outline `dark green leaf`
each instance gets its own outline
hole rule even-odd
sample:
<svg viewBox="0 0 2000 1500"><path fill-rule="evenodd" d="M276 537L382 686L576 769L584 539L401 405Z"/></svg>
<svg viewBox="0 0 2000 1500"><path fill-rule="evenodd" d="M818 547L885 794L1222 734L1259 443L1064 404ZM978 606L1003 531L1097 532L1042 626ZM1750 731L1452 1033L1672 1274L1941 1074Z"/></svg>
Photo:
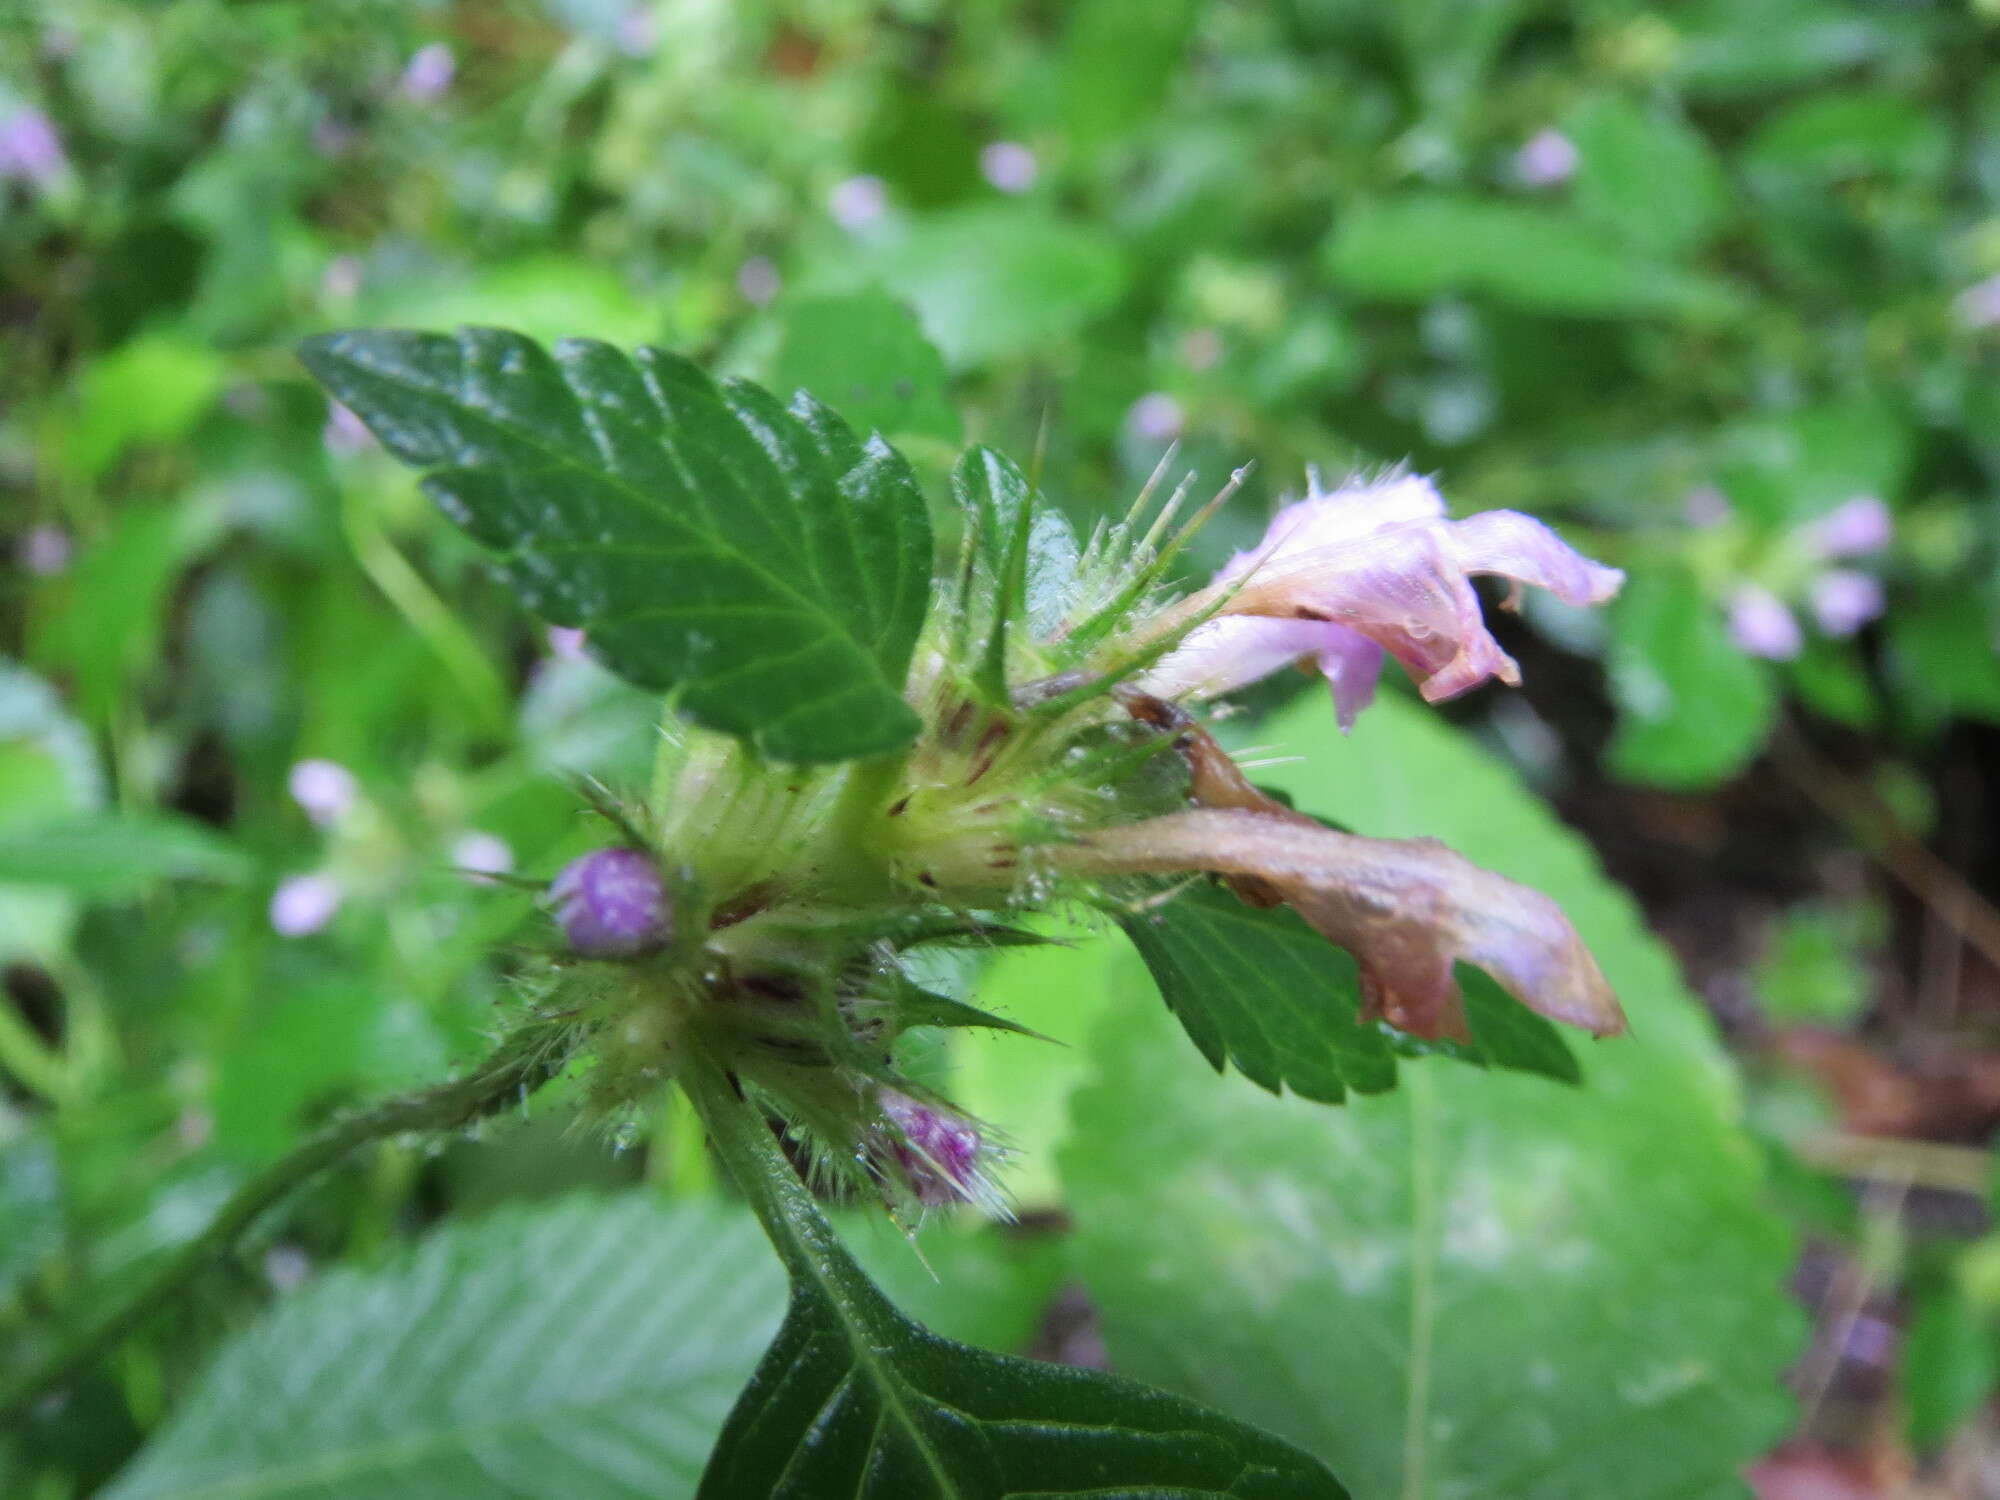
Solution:
<svg viewBox="0 0 2000 1500"><path fill-rule="evenodd" d="M1624 714L1607 758L1620 776L1672 787L1698 787L1718 781L1742 768L1762 746L1777 704L1768 668L1746 657L1727 635L1718 610L1688 574L1677 570L1652 570L1636 573L1612 608L1609 661L1612 690Z"/></svg>
<svg viewBox="0 0 2000 1500"><path fill-rule="evenodd" d="M956 444L961 431L958 413L950 398L943 362L909 308L880 291L869 290L849 295L803 299L785 309L782 340L773 367L773 385L780 391L805 390L839 411L857 430L889 434L918 433Z"/></svg>
<svg viewBox="0 0 2000 1500"><path fill-rule="evenodd" d="M0 882L60 888L83 896L110 899L134 896L161 882L177 879L234 881L246 878L250 865L243 853L203 826L183 818L163 814L131 815L105 814L26 823L0 829Z"/></svg>
<svg viewBox="0 0 2000 1500"><path fill-rule="evenodd" d="M1222 886L1204 880L1187 888L1163 907L1119 914L1119 923L1142 955L1164 998L1199 1049L1217 1070L1231 1062L1248 1078L1274 1093L1285 1087L1326 1104L1343 1101L1348 1088L1370 1093L1393 1086L1396 1064L1383 1034L1358 1023L1359 987L1355 962L1287 908L1258 909L1244 904Z"/></svg>
<svg viewBox="0 0 2000 1500"><path fill-rule="evenodd" d="M1571 190L1571 202L1578 216L1641 251L1671 257L1701 244L1713 228L1725 204L1723 175L1700 136L1685 124L1633 104L1620 95L1602 95L1585 103L1564 123L1581 159Z"/></svg>
<svg viewBox="0 0 2000 1500"><path fill-rule="evenodd" d="M1115 1495L1256 1500L1339 1500L1347 1493L1317 1462L1254 1428L1119 1377L994 1354L945 1339L904 1317L882 1296L839 1242L764 1125L717 1072L696 1084L713 1137L739 1184L750 1195L792 1276L792 1297L784 1324L725 1424L700 1488L701 1500L815 1500L838 1494L910 1500L994 1500Z"/></svg>
<svg viewBox="0 0 2000 1500"><path fill-rule="evenodd" d="M749 739L769 757L802 762L840 760L896 748L915 736L917 720L902 698L905 673L927 604L932 559L928 516L909 466L879 439L864 445L828 409L806 401L788 410L751 384L718 388L686 360L649 348L630 357L602 343L572 339L547 352L519 334L470 328L453 337L397 331L350 332L307 340L301 357L335 396L354 409L399 458L426 471L426 489L472 535L503 554L507 574L526 604L557 623L586 629L597 657L634 683L675 693L677 705L696 721Z"/></svg>
<svg viewBox="0 0 2000 1500"><path fill-rule="evenodd" d="M1384 1091L1395 1083L1394 1055L1442 1053L1479 1066L1500 1066L1573 1081L1579 1076L1574 1058L1552 1023L1520 1006L1483 972L1461 964L1457 970L1474 1039L1470 1044L1421 1041L1384 1028L1360 1026L1358 973L1353 958L1315 932L1289 908L1252 908L1215 883L1203 881L1188 888L1160 908L1119 913L1119 922L1138 950L1166 1001L1213 1067L1232 1063L1248 1078L1274 1093L1284 1088L1320 1102L1341 1103L1346 1089L1367 1093Z"/></svg>

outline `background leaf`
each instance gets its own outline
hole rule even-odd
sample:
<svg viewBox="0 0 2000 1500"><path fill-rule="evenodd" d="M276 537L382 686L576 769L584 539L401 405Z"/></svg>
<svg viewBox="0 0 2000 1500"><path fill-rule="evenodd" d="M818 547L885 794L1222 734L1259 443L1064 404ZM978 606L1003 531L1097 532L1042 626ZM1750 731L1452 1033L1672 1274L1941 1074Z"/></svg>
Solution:
<svg viewBox="0 0 2000 1500"><path fill-rule="evenodd" d="M720 391L689 363L652 349L630 358L603 344L568 340L551 355L518 334L469 328L457 336L367 331L314 338L301 349L309 368L404 461L425 469L430 493L478 539L503 552L509 577L528 605L557 623L586 629L596 655L639 685L674 691L679 706L704 724L750 738L766 755L789 761L839 760L893 748L915 735L916 721L900 692L927 602L932 542L921 495L903 459L878 441L866 447L823 408L794 415L747 383Z"/></svg>
<svg viewBox="0 0 2000 1500"><path fill-rule="evenodd" d="M1776 695L1767 666L1746 656L1730 639L1716 608L1685 573L1653 570L1633 578L1612 606L1609 666L1612 689L1624 713L1608 753L1611 769L1628 778L1674 787L1702 786L1738 771L1761 748L1776 710Z"/></svg>
<svg viewBox="0 0 2000 1500"><path fill-rule="evenodd" d="M1734 1127L1735 1096L1705 1019L1682 991L1668 959L1579 844L1501 770L1416 708L1394 699L1378 704L1334 753L1269 773L1299 801L1373 836L1435 832L1476 860L1559 898L1600 959L1632 1016L1632 1036L1588 1048L1581 1090L1502 1072L1440 1072L1438 1062L1412 1061L1398 1090L1327 1111L1241 1089L1219 1089L1147 1003L1136 975L1092 1043L1098 1078L1071 1101L1075 1129L1062 1161L1078 1225L1077 1264L1101 1310L1117 1367L1255 1419L1322 1455L1361 1494L1540 1500L1603 1495L1607 1444L1616 1444L1620 1496L1732 1494L1733 1475L1781 1434L1790 1411L1778 1380L1797 1345L1800 1320L1783 1295L1790 1237L1758 1204L1758 1166ZM1316 698L1262 727L1261 738L1298 745L1333 735Z"/></svg>
<svg viewBox="0 0 2000 1500"><path fill-rule="evenodd" d="M913 433L956 444L962 432L958 412L950 397L944 364L908 307L876 289L848 295L804 298L785 308L781 341L773 365L772 384L781 394L805 389L838 411L858 432L878 431L886 435Z"/></svg>
<svg viewBox="0 0 2000 1500"><path fill-rule="evenodd" d="M190 819L162 814L101 814L9 825L0 831L0 877L11 883L52 887L84 896L108 899L132 896L173 878L236 882L249 873L249 858L215 833Z"/></svg>

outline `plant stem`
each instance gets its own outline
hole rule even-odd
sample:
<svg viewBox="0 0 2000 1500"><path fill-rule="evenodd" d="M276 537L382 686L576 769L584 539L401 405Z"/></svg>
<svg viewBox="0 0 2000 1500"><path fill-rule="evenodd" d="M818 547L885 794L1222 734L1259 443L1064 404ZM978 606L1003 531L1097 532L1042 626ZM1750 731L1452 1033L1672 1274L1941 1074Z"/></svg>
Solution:
<svg viewBox="0 0 2000 1500"><path fill-rule="evenodd" d="M77 1375L143 1325L212 1262L220 1259L263 1213L299 1185L363 1145L405 1133L447 1131L461 1128L525 1097L555 1075L567 1059L574 1043L574 1023L537 1016L516 1027L479 1065L462 1078L394 1097L336 1120L242 1185L198 1235L179 1249L119 1305L66 1338L44 1361L0 1389L0 1419L12 1418L37 1399Z"/></svg>

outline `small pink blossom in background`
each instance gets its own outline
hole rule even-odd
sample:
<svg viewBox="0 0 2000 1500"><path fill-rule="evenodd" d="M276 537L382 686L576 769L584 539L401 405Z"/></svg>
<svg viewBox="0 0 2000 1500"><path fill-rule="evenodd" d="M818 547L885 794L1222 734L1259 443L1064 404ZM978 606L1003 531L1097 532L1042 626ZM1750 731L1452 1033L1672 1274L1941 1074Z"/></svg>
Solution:
<svg viewBox="0 0 2000 1500"><path fill-rule="evenodd" d="M1854 497L1801 528L1801 534L1808 547L1819 557L1830 558L1855 556L1879 550L1893 539L1894 521L1886 503L1876 495L1863 495Z"/></svg>
<svg viewBox="0 0 2000 1500"><path fill-rule="evenodd" d="M1201 327L1189 331L1180 341L1180 356L1186 367L1192 371L1199 373L1213 369L1221 360L1225 352L1225 345L1221 334L1215 328Z"/></svg>
<svg viewBox="0 0 2000 1500"><path fill-rule="evenodd" d="M353 255L340 255L329 261L323 273L321 282L322 294L328 301L349 302L359 293L363 278L363 267L360 259Z"/></svg>
<svg viewBox="0 0 2000 1500"><path fill-rule="evenodd" d="M0 179L18 179L39 188L46 188L54 184L67 170L67 161L54 125L44 113L31 107L15 109L0 120Z"/></svg>
<svg viewBox="0 0 2000 1500"><path fill-rule="evenodd" d="M1690 491L1683 502L1683 512L1688 524L1700 530L1712 529L1727 522L1733 515L1733 509L1725 493L1715 485L1703 484Z"/></svg>
<svg viewBox="0 0 2000 1500"><path fill-rule="evenodd" d="M275 890L269 904L268 913L272 928L280 937L295 938L311 935L323 929L338 911L344 897L342 887L330 876L322 872L286 877Z"/></svg>
<svg viewBox="0 0 2000 1500"><path fill-rule="evenodd" d="M1514 156L1512 166L1515 178L1529 188L1544 189L1560 186L1573 176L1580 162L1579 151L1567 136L1552 128L1544 128L1528 140Z"/></svg>
<svg viewBox="0 0 2000 1500"><path fill-rule="evenodd" d="M1953 301L1954 317L1961 327L1969 331L1980 331L2000 326L2000 273L1983 280L1964 290Z"/></svg>
<svg viewBox="0 0 2000 1500"><path fill-rule="evenodd" d="M1153 392L1140 397L1128 410L1125 421L1127 427L1136 437L1149 442L1166 443L1178 439L1184 429L1185 417L1180 403L1172 396L1164 392Z"/></svg>
<svg viewBox="0 0 2000 1500"><path fill-rule="evenodd" d="M886 185L880 177L864 174L845 179L835 187L829 199L829 212L837 224L850 232L858 232L879 222L887 211L888 199Z"/></svg>
<svg viewBox="0 0 2000 1500"><path fill-rule="evenodd" d="M584 630L571 627L549 626L546 633L547 644L552 655L567 660L588 660L588 655L585 649L586 634Z"/></svg>
<svg viewBox="0 0 2000 1500"><path fill-rule="evenodd" d="M775 299L781 288L781 276L775 264L769 257L759 255L748 258L739 266L736 277L737 288L745 300L756 306L765 306Z"/></svg>
<svg viewBox="0 0 2000 1500"><path fill-rule="evenodd" d="M352 807L359 791L356 779L346 767L328 759L307 759L296 763L288 773L287 787L293 799L315 825L322 828L333 827Z"/></svg>
<svg viewBox="0 0 2000 1500"><path fill-rule="evenodd" d="M986 146L980 153L980 166L982 174L990 185L1002 192L1015 195L1024 194L1032 189L1038 177L1038 161L1033 151L1021 143L1009 141L997 141Z"/></svg>
<svg viewBox="0 0 2000 1500"><path fill-rule="evenodd" d="M658 22L649 7L644 5L632 5L621 15L615 30L616 46L628 57L641 58L651 55L658 45Z"/></svg>
<svg viewBox="0 0 2000 1500"><path fill-rule="evenodd" d="M476 878L508 874L513 870L515 862L512 849L504 840L490 833L475 830L464 833L455 840L451 848L451 863L460 871Z"/></svg>
<svg viewBox="0 0 2000 1500"><path fill-rule="evenodd" d="M1884 612L1885 600L1882 584L1873 575L1852 569L1830 569L1815 577L1810 588L1810 605L1815 620L1823 634L1837 638L1850 636Z"/></svg>
<svg viewBox="0 0 2000 1500"><path fill-rule="evenodd" d="M400 92L407 98L420 103L432 102L443 96L452 84L456 73L456 60L452 49L444 42L433 42L420 49L410 58L399 83Z"/></svg>
<svg viewBox="0 0 2000 1500"><path fill-rule="evenodd" d="M52 576L66 571L73 554L73 544L69 532L54 524L42 524L32 528L20 538L17 549L18 560L25 571L38 576Z"/></svg>
<svg viewBox="0 0 2000 1500"><path fill-rule="evenodd" d="M1777 596L1763 586L1747 583L1738 586L1730 596L1728 606L1728 628L1731 639L1746 654L1779 661L1791 660L1799 655L1804 645L1803 633L1795 616Z"/></svg>
<svg viewBox="0 0 2000 1500"><path fill-rule="evenodd" d="M294 1291L308 1279L312 1269L312 1261L308 1254L298 1246L287 1244L272 1245L264 1254L263 1265L266 1278L273 1290L281 1294Z"/></svg>
<svg viewBox="0 0 2000 1500"><path fill-rule="evenodd" d="M339 402L329 402L327 419L322 432L323 443L329 452L338 456L351 456L365 451L374 446L375 440L372 433L353 411Z"/></svg>

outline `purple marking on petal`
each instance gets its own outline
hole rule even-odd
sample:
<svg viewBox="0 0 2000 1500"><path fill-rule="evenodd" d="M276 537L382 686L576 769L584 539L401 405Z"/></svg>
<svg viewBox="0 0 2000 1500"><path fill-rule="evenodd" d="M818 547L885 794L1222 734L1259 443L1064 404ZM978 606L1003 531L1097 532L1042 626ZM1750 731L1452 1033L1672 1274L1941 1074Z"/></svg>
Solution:
<svg viewBox="0 0 2000 1500"><path fill-rule="evenodd" d="M1852 569L1831 569L1817 576L1811 584L1810 602L1814 618L1824 634L1838 638L1850 636L1882 614L1885 607L1884 591L1880 582L1872 575Z"/></svg>
<svg viewBox="0 0 2000 1500"><path fill-rule="evenodd" d="M636 849L619 847L598 850L572 861L557 876L548 889L556 917L572 950L582 956L601 958L632 957L659 949L672 936L672 906L659 871L651 857Z"/></svg>
<svg viewBox="0 0 2000 1500"><path fill-rule="evenodd" d="M1797 620L1785 604L1767 589L1757 585L1747 584L1737 587L1728 603L1728 629L1732 640L1743 653L1773 660L1792 660L1803 650L1803 634Z"/></svg>
<svg viewBox="0 0 2000 1500"><path fill-rule="evenodd" d="M1343 734L1351 731L1359 713L1373 702L1386 654L1381 646L1358 632L1336 625L1327 625L1319 652L1319 665L1330 686L1335 705L1337 722Z"/></svg>
<svg viewBox="0 0 2000 1500"><path fill-rule="evenodd" d="M1831 558L1855 556L1879 550L1889 544L1895 531L1893 517L1885 502L1877 496L1861 495L1851 499L1801 528L1801 534L1806 544L1818 557Z"/></svg>

